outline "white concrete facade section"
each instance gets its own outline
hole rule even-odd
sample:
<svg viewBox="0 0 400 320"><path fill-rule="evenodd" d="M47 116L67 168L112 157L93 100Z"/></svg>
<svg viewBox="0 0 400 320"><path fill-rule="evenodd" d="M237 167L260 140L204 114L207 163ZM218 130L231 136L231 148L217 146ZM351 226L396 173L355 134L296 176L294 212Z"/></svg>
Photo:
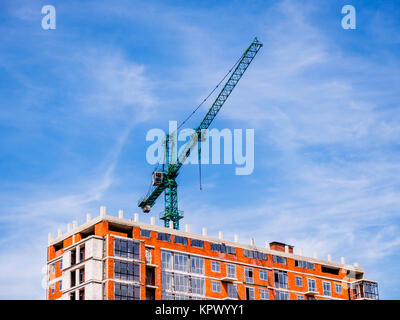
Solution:
<svg viewBox="0 0 400 320"><path fill-rule="evenodd" d="M85 244L85 251L86 259L90 259L92 258L99 259L103 258L103 240L95 238L90 238Z"/></svg>
<svg viewBox="0 0 400 320"><path fill-rule="evenodd" d="M93 280L101 281L102 280L103 272L103 262L101 261L91 259L85 263L85 282Z"/></svg>
<svg viewBox="0 0 400 320"><path fill-rule="evenodd" d="M85 300L103 300L102 285L101 283L92 283L94 282L90 283L85 286Z"/></svg>
<svg viewBox="0 0 400 320"><path fill-rule="evenodd" d="M71 286L70 278L71 276L71 272L69 271L64 271L62 277L63 291L68 290Z"/></svg>
<svg viewBox="0 0 400 320"><path fill-rule="evenodd" d="M70 267L71 265L71 251L69 250L67 251L63 254L63 269L66 269Z"/></svg>

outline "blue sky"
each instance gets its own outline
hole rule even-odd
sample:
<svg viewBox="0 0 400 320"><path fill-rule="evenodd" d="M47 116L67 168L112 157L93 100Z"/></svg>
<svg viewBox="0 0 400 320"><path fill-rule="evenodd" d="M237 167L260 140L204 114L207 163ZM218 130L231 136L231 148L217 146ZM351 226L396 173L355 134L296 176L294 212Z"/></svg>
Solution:
<svg viewBox="0 0 400 320"><path fill-rule="evenodd" d="M244 243L253 236L257 245L263 246L265 241L281 241L304 249L304 253L311 256L315 250L324 259L329 252L335 262L343 255L350 264L357 262L365 269L367 278L379 281L380 296L384 299L398 299L400 295L398 269L400 258L400 114L399 110L400 60L400 4L396 1L166 1L8 1L0 3L0 298L44 299L45 293L41 286L48 234L66 226L74 220L83 223L87 212L97 215L102 204L112 216L121 208L129 218L137 210L137 200L147 191L153 167L146 163L145 152L149 144L145 139L147 131L153 128L167 129L169 120L182 121L220 80L256 35L265 44L212 125L216 128L251 128L255 130L255 170L251 176L235 176L235 165L203 165L203 191L199 191L198 166L185 166L179 178L179 204L186 216L183 222L191 224L191 231L199 233L204 225L212 236L223 230L225 238L232 239L235 232ZM354 5L357 13L357 30L344 30L341 26L341 7L346 4ZM56 8L57 30L42 30L41 7L50 3ZM187 126L194 127L208 108L206 104ZM162 210L163 200L159 200L152 212L156 215ZM140 220L147 222L150 216L140 213Z"/></svg>

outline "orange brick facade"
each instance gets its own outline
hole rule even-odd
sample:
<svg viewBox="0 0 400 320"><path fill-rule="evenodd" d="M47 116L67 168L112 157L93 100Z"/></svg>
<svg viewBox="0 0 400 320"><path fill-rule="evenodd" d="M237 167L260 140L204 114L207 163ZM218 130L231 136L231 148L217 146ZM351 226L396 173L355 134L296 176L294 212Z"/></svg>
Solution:
<svg viewBox="0 0 400 320"><path fill-rule="evenodd" d="M167 298L221 300L244 300L248 299L263 300L287 299L294 300L329 300L336 299L345 300L362 298L358 283L364 284L364 274L362 268L337 264L327 261L309 258L293 254L293 247L278 243L271 243L269 248L261 248L151 225L135 223L130 220L111 218L103 218L83 226L64 238L56 239L47 248L48 276L47 299L102 299L111 300L115 299L116 285L121 286L124 295L127 287L134 290L133 298L142 300L149 299L161 300ZM162 250L173 256L185 257L190 261L194 259L203 261L201 274L171 270L167 271L162 268ZM164 289L162 279L167 273L174 278L179 274L186 281L200 281L200 294L190 294L191 290L190 286L186 292ZM138 245L137 259L123 258L117 256L115 250L115 239L129 239ZM115 260L134 265L136 272L134 280L119 279L116 275ZM234 249L234 254L212 250L211 243L224 244ZM245 257L245 250L263 253L263 259ZM299 261L307 261L314 270L295 265ZM157 233L169 234L170 240L166 241L157 239ZM227 265L234 266L235 278L228 277ZM192 239L203 241L203 248L192 246ZM175 243L175 237L187 238L187 244ZM150 230L150 237L141 236L141 230ZM315 279L315 289L310 290L309 279ZM228 287L236 289L237 295L228 294ZM274 262L274 256L281 257L285 263ZM217 266L217 270L212 271L212 263ZM66 260L61 271L61 260ZM245 271L250 275L246 280ZM62 289L58 288L61 282Z"/></svg>

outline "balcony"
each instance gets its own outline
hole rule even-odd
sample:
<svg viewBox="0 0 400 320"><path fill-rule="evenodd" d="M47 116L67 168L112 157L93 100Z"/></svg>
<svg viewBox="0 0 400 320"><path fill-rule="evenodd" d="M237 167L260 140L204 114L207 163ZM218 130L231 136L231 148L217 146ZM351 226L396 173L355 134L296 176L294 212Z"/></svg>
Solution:
<svg viewBox="0 0 400 320"><path fill-rule="evenodd" d="M318 294L318 292L314 290L310 290L306 292L305 291L305 295L312 296L314 296Z"/></svg>
<svg viewBox="0 0 400 320"><path fill-rule="evenodd" d="M378 300L379 298L378 289L378 285L376 282L367 280L361 280L351 284L351 292L353 296L352 298L356 300Z"/></svg>
<svg viewBox="0 0 400 320"><path fill-rule="evenodd" d="M226 282L232 283L233 282L237 281L237 278L229 275L227 276L226 276L220 279L221 281Z"/></svg>

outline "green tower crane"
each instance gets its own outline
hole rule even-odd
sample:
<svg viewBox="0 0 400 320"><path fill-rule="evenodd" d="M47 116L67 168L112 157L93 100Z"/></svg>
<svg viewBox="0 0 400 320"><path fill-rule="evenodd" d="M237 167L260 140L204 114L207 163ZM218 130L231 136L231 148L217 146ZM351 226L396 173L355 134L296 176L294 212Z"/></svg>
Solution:
<svg viewBox="0 0 400 320"><path fill-rule="evenodd" d="M256 37L235 65L235 69L232 73L200 124L194 129L195 134L186 145L183 151L178 156L175 160L172 152L176 146L176 142L170 135L166 135L164 143L164 160L162 170L153 172L152 182L152 186L146 196L139 200L138 205L145 212L150 212L151 207L154 205L158 197L165 191L165 203L164 210L160 217L164 222L165 227L169 227L172 220L174 229L179 229L179 222L183 217L183 212L178 210L177 185L176 179L179 173L181 167L199 141L203 139L204 130L208 129L212 122L227 99L262 46Z"/></svg>

